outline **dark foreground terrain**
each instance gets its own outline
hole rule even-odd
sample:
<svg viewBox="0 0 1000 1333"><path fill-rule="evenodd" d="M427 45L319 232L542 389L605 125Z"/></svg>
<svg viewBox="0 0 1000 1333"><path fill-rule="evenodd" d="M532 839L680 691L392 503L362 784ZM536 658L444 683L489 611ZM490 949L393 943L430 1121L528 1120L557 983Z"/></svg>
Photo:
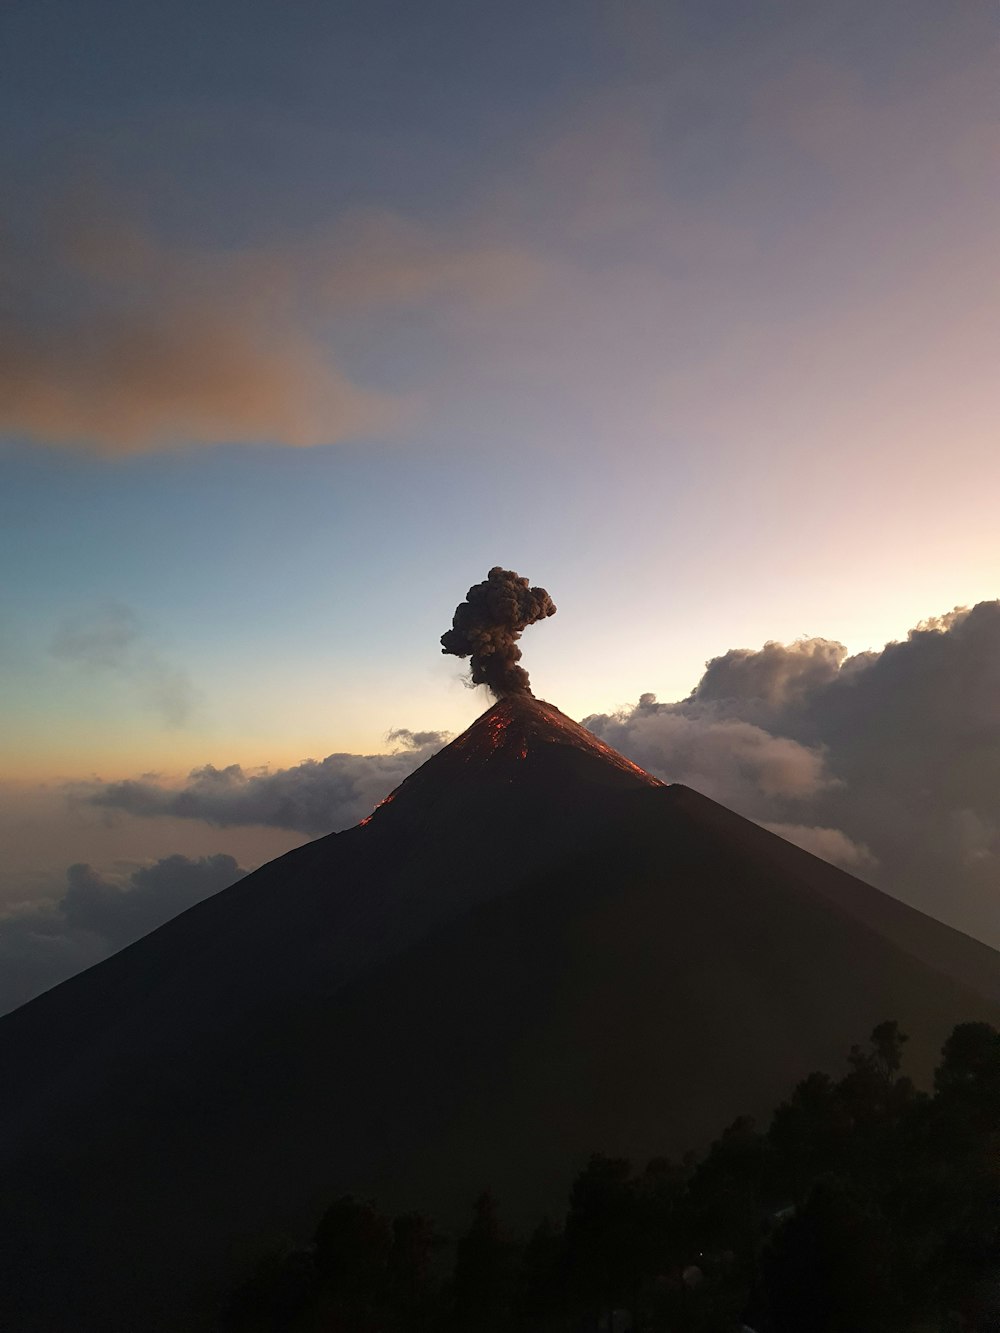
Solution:
<svg viewBox="0 0 1000 1333"><path fill-rule="evenodd" d="M278 1246L260 1257L220 1310L220 1326L232 1333L333 1333L576 1333L616 1325L641 1333L833 1333L948 1333L995 1330L1000 1320L1000 1165L996 1155L1000 1108L1000 1032L984 1024L960 1024L946 1041L929 1097L898 1072L906 1038L892 1021L877 1026L867 1047L852 1047L839 1080L815 1071L799 1083L762 1133L748 1117L735 1119L702 1157L656 1158L636 1172L627 1160L595 1154L577 1176L558 1220L544 1219L529 1233L511 1233L495 1195L481 1193L459 1235L443 1233L426 1213L410 1212L389 1220L367 1201L342 1196L325 1211L307 1244Z"/></svg>
<svg viewBox="0 0 1000 1333"><path fill-rule="evenodd" d="M501 702L406 781L368 822L293 851L109 959L0 1020L3 1270L0 1297L13 1329L190 1330L276 1236L305 1237L334 1197L375 1198L389 1214L425 1209L447 1228L460 1225L479 1182L495 1189L513 1226L561 1211L571 1179L592 1151L635 1160L702 1150L738 1112L765 1117L806 1069L839 1070L849 1044L891 1015L909 1035L907 1070L928 1087L940 1048L957 1022L1000 1023L1000 956L682 787L659 784L549 705L523 698Z"/></svg>

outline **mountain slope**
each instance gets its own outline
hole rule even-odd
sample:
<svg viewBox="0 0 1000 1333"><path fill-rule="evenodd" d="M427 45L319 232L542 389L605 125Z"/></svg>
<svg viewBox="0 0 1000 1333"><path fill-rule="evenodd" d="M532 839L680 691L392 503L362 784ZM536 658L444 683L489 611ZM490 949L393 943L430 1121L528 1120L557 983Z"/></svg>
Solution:
<svg viewBox="0 0 1000 1333"><path fill-rule="evenodd" d="M1000 1024L1000 957L682 787L662 785L539 700L504 700L409 778L363 825L295 851L0 1022L6 1215L18 1238L7 1256L24 1329L60 1327L71 1309L74 1329L197 1328L193 1310L275 1231L304 1235L330 1197L352 1190L393 1209L427 1207L448 1225L488 1183L514 1218L556 1207L572 1174L593 1149L641 1156L702 1146L738 1111L765 1112L809 1068L837 1069L848 1046L883 1018L896 1016L911 1035L909 1067L926 1079L940 1043L955 1022L976 1017Z"/></svg>

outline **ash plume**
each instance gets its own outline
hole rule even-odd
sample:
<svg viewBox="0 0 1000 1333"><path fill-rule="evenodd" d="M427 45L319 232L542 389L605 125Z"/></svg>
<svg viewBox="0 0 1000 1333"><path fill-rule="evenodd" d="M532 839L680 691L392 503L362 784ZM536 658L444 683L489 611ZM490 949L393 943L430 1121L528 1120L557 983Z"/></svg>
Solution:
<svg viewBox="0 0 1000 1333"><path fill-rule="evenodd" d="M466 600L456 608L452 628L441 637L443 653L470 658L471 681L474 685L485 684L497 698L520 694L531 694L528 674L518 663L522 655L516 641L527 626L554 614L557 608L546 590L539 587L529 587L528 580L509 570L494 566L489 572L487 579L469 589Z"/></svg>

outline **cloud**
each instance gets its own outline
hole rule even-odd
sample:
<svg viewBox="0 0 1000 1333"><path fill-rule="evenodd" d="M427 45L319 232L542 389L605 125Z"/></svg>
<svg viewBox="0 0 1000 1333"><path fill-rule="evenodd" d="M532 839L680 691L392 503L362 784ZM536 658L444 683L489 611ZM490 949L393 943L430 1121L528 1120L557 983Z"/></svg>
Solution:
<svg viewBox="0 0 1000 1333"><path fill-rule="evenodd" d="M837 678L847 654L842 644L815 638L801 640L791 645L769 642L760 650L734 649L710 661L692 697L700 702L712 700L730 701L744 705L753 700L769 711L802 705L811 692Z"/></svg>
<svg viewBox="0 0 1000 1333"><path fill-rule="evenodd" d="M211 250L169 245L147 230L114 216L70 205L58 225L39 222L28 237L0 236L0 431L118 456L199 443L260 441L303 447L389 431L415 401L360 385L338 362L330 336L336 319L435 302L507 305L530 285L531 259L502 245L433 240L417 228L379 216L354 219L327 235L277 246Z"/></svg>
<svg viewBox="0 0 1000 1333"><path fill-rule="evenodd" d="M646 694L635 709L609 715L592 715L583 723L606 742L642 766L669 781L685 783L720 801L737 805L745 811L765 812L776 798L786 803L808 799L831 783L822 752L787 738L772 735L755 724L736 719L716 717L705 711L690 714L684 704L659 704L653 694Z"/></svg>
<svg viewBox="0 0 1000 1333"><path fill-rule="evenodd" d="M368 755L334 754L277 771L247 771L235 764L220 769L210 764L192 771L182 787L171 787L152 780L128 780L75 789L91 805L141 816L169 816L199 819L218 826L260 825L291 829L318 836L356 824L391 790L443 744L444 733L398 730L389 734L406 747L392 754Z"/></svg>
<svg viewBox="0 0 1000 1333"><path fill-rule="evenodd" d="M107 673L127 681L136 689L143 704L159 715L167 726L178 727L187 721L197 702L197 692L185 672L171 665L144 641L145 633L139 617L129 606L112 602L85 613L69 617L58 626L48 648L54 657L92 673Z"/></svg>
<svg viewBox="0 0 1000 1333"><path fill-rule="evenodd" d="M439 748L444 745L449 738L450 733L442 731L428 731L414 732L406 728L392 729L386 735L386 740L404 749L423 749L428 747Z"/></svg>
<svg viewBox="0 0 1000 1333"><path fill-rule="evenodd" d="M689 783L795 842L866 877L916 905L1000 946L996 905L1000 882L1000 601L990 601L921 622L901 641L850 658L844 646L821 638L731 651L711 660L692 694L682 702L662 705L649 693L630 709L586 719L595 732L662 778Z"/></svg>
<svg viewBox="0 0 1000 1333"><path fill-rule="evenodd" d="M235 882L245 875L231 855L219 854L194 860L179 853L133 870L125 886L106 878L84 863L72 864L67 871L68 887L58 906L71 927L101 935L116 949L140 937L193 904Z"/></svg>
<svg viewBox="0 0 1000 1333"><path fill-rule="evenodd" d="M140 635L139 620L132 610L120 604L108 604L88 617L76 617L63 622L57 629L50 646L50 651L57 657L78 663L92 669L122 669L128 665L133 648Z"/></svg>
<svg viewBox="0 0 1000 1333"><path fill-rule="evenodd" d="M953 611L917 625L903 641L850 657L843 645L822 639L731 650L712 660L688 699L662 704L649 692L630 708L584 719L595 734L656 775L690 785L806 848L855 872L920 908L1000 946L997 904L1000 881L1000 600ZM261 824L319 834L356 823L444 740L442 734L400 728L388 737L402 747L394 755L335 755L271 773L205 766L178 788L150 779L95 785L80 790L91 805L141 815L185 816L220 825Z"/></svg>
<svg viewBox="0 0 1000 1333"><path fill-rule="evenodd" d="M178 854L133 869L127 876L105 876L82 862L67 868L67 886L62 897L8 908L0 918L0 1012L6 1012L144 935L192 905L234 883L246 874L229 855L219 854L194 860Z"/></svg>
<svg viewBox="0 0 1000 1333"><path fill-rule="evenodd" d="M308 242L297 249L296 260L313 277L313 299L328 311L353 314L364 310L394 309L441 300L486 312L515 308L532 293L544 266L540 257L532 251L483 234L462 241L430 231L393 214L366 212L344 221L336 235Z"/></svg>
<svg viewBox="0 0 1000 1333"><path fill-rule="evenodd" d="M875 870L878 863L870 850L862 844L853 842L842 830L832 828L780 823L764 823L764 827L786 840L817 856L852 872L863 876Z"/></svg>

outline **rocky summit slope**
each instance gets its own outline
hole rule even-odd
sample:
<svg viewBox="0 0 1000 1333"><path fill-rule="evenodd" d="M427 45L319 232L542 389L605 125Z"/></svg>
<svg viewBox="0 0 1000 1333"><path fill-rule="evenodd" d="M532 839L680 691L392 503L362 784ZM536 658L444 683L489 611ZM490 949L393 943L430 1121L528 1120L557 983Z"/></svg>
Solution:
<svg viewBox="0 0 1000 1333"><path fill-rule="evenodd" d="M686 789L655 780L551 706L526 696L502 700L411 776L361 825L291 852L102 963L0 1020L0 1222L7 1237L0 1303L16 1329L193 1329L247 1259L279 1235L305 1236L330 1198L352 1191L392 1210L421 1207L449 1226L488 1184L514 1221L558 1207L571 1176L594 1149L638 1158L703 1146L738 1112L764 1113L810 1068L839 1069L847 1047L888 1016L910 1033L908 1068L925 1079L944 1036L958 1020L1000 1021L1000 956Z"/></svg>

